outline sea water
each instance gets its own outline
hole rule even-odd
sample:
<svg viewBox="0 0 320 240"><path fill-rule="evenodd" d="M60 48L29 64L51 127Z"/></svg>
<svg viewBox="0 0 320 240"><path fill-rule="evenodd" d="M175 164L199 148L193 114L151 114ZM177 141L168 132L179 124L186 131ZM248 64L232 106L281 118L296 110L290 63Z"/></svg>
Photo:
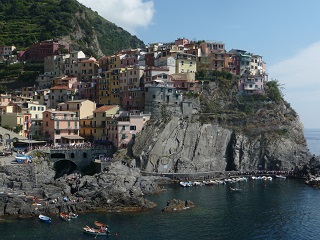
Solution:
<svg viewBox="0 0 320 240"><path fill-rule="evenodd" d="M320 154L320 129L305 129L304 132L305 137L310 151L311 153L317 155L315 156L319 156Z"/></svg>
<svg viewBox="0 0 320 240"><path fill-rule="evenodd" d="M237 240L270 240L278 239L285 240L315 240L320 239L320 210L319 206L320 198L320 190L312 188L304 184L303 180L293 179L273 179L272 181L250 180L246 182L198 187L182 187L177 184L168 186L168 190L160 194L146 197L157 204L156 208L147 211L123 213L79 213L79 217L69 222L61 221L57 215L51 215L52 220L51 224L40 222L37 218L0 221L0 239L44 239L48 240L59 239L95 239L96 236L83 233L82 228L87 225L92 226L95 220L108 223L111 233L108 239L145 240L181 240L197 239L208 240L216 239ZM166 206L167 201L174 198L191 201L195 204L194 208L164 214L161 210ZM306 138L311 152L318 155L319 137L320 130L305 130ZM230 186L240 188L242 192L230 192ZM107 237L96 237L101 240Z"/></svg>
<svg viewBox="0 0 320 240"><path fill-rule="evenodd" d="M320 233L319 223L320 219L320 190L309 187L302 180L292 179L275 179L271 181L251 180L245 182L222 185L217 185L185 188L178 185L168 186L168 190L160 194L147 197L159 205L156 208L148 211L123 213L79 213L79 217L69 222L62 221L56 216L52 216L52 223L41 223L37 218L6 221L0 222L0 239L44 239L48 240L55 239L94 239L95 236L84 234L81 228L87 225L92 226L95 220L107 223L111 231L110 239L155 240L168 239L186 240L190 239L229 239L264 239L281 239L285 240L300 239L319 239ZM195 204L194 208L164 214L161 210L165 206L167 201L174 198L184 200L190 200ZM229 190L230 186L240 188L242 192L233 192ZM102 237L98 239L107 239Z"/></svg>

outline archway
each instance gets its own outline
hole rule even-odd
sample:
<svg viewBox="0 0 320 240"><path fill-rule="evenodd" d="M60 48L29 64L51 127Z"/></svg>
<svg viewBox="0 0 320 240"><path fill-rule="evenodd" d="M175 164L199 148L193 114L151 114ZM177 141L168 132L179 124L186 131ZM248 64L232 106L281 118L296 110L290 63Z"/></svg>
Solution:
<svg viewBox="0 0 320 240"><path fill-rule="evenodd" d="M55 175L55 179L59 178L66 174L68 175L71 174L77 170L78 166L73 162L69 160L61 160L54 163L54 168L56 173Z"/></svg>

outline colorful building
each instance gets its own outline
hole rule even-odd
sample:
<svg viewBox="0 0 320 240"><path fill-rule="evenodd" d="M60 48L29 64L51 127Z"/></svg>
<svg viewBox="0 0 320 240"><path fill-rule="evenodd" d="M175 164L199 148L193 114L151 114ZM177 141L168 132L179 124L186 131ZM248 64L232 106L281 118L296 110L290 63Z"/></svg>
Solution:
<svg viewBox="0 0 320 240"><path fill-rule="evenodd" d="M126 148L129 143L135 140L136 134L140 132L145 124L150 118L151 114L144 114L139 111L121 111L113 117L114 118L107 121L108 136L108 140L112 142L117 149Z"/></svg>
<svg viewBox="0 0 320 240"><path fill-rule="evenodd" d="M43 116L42 133L44 138L48 143L55 144L79 144L84 142L84 138L79 135L79 130L80 126L79 121L79 117L76 117L76 113L71 111L57 111L50 109L52 110L47 110L43 112Z"/></svg>
<svg viewBox="0 0 320 240"><path fill-rule="evenodd" d="M120 108L119 105L106 105L100 107L93 111L92 128L93 126L93 136L94 140L108 140L107 127L107 121L109 121L114 118L115 114L119 112Z"/></svg>

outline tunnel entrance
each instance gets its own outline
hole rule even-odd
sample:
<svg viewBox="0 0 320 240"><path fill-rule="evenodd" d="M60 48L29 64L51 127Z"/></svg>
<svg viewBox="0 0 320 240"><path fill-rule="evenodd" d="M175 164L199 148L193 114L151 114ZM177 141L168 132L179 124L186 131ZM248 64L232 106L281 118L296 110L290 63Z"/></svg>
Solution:
<svg viewBox="0 0 320 240"><path fill-rule="evenodd" d="M68 175L74 173L77 169L78 168L76 164L73 162L69 160L59 160L61 161L57 161L54 165L54 168L56 173L54 178L56 179L61 177L66 174Z"/></svg>

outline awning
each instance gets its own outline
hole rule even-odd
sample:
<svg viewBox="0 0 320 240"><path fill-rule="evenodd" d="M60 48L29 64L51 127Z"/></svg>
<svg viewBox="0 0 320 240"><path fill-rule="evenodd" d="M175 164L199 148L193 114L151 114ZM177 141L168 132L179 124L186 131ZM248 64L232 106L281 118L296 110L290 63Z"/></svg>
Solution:
<svg viewBox="0 0 320 240"><path fill-rule="evenodd" d="M61 136L61 138L74 140L78 139L79 140L84 140L84 138L80 136Z"/></svg>

